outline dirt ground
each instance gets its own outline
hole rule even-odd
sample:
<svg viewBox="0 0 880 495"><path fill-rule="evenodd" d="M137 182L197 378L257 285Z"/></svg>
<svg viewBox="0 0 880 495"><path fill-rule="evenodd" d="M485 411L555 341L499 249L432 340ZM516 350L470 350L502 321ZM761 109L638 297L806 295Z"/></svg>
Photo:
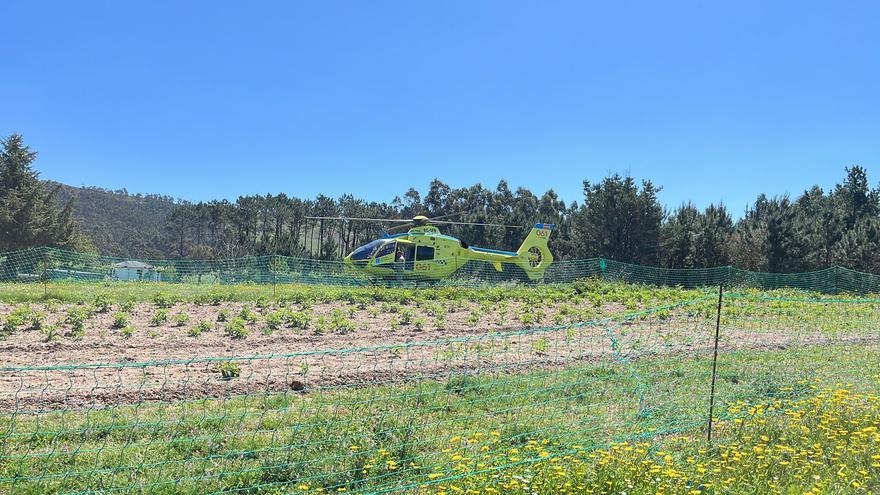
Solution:
<svg viewBox="0 0 880 495"><path fill-rule="evenodd" d="M178 305L168 310L170 321L154 326L149 322L158 308L145 302L132 308L128 321L136 330L128 338L112 327L114 311L94 314L86 323L85 333L79 339L66 334L71 330L63 322L67 304L52 308L44 325L58 325L60 337L48 340L44 331L22 328L0 340L0 411L89 409L149 401L163 402L284 391L325 393L338 386L390 384L424 378L441 379L469 370L502 375L519 369L554 369L575 363L617 362L636 357L677 354L710 356L715 322L686 312L623 322L617 319L587 325L569 324L556 329L541 327L561 322L558 306L542 308L544 318L527 327L515 317L524 308L512 302L504 313L488 309L478 322L468 321L477 306L465 306L449 312L442 328L435 326L433 317L414 307L414 318L425 318L421 330L412 323L393 328L390 322L396 315L357 310L349 317L348 307L336 302L313 306L311 328L266 330L265 314L274 309L252 310L260 314L246 338L234 339L224 332L225 323L216 321L222 310L232 317L241 311L243 304L227 303L218 306ZM721 350L755 347L772 348L831 341L828 336L799 329L786 332L774 327L771 333L753 329L727 330ZM346 334L330 330L318 335L314 329L320 315L327 319L342 310L355 328ZM187 332L201 320L210 322L211 329L193 338ZM180 312L191 316L186 325L176 326L173 317ZM232 362L237 376L224 378L221 368ZM602 308L603 315L623 314L622 308ZM0 304L0 315L10 314L14 306ZM833 339L865 339L861 336L837 335Z"/></svg>

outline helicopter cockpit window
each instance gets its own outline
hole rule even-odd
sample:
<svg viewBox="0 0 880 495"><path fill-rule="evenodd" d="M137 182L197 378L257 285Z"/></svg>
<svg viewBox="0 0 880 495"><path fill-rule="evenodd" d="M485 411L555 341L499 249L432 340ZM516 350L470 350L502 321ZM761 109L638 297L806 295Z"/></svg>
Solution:
<svg viewBox="0 0 880 495"><path fill-rule="evenodd" d="M381 240L376 240L371 242L356 249L351 255L351 260L366 260L370 258L373 252L383 241Z"/></svg>
<svg viewBox="0 0 880 495"><path fill-rule="evenodd" d="M382 256L393 253L395 251L396 241L386 242L388 243L379 248L377 252L375 253L375 257L378 258Z"/></svg>
<svg viewBox="0 0 880 495"><path fill-rule="evenodd" d="M423 260L433 260L435 252L434 248L429 246L418 246L416 252L416 260L422 261Z"/></svg>

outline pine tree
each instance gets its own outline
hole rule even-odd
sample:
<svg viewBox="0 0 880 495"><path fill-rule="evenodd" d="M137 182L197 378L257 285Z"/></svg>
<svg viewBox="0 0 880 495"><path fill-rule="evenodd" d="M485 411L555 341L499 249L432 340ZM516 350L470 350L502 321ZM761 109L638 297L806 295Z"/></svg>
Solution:
<svg viewBox="0 0 880 495"><path fill-rule="evenodd" d="M605 178L601 183L592 184L588 181L584 182L585 203L575 220L576 235L579 239L578 255L584 257L601 256L620 261L649 265L657 263L660 227L664 214L663 209L657 199L658 188L649 181L643 181L640 189L632 177L623 177L616 174Z"/></svg>
<svg viewBox="0 0 880 495"><path fill-rule="evenodd" d="M56 196L59 188L48 188L39 178L37 172L32 169L32 165L37 156L36 152L24 144L22 136L18 134L13 134L0 140L0 223L0 251L4 251L43 246L76 249L86 248L87 244L79 232L79 228L72 215L72 202L59 206Z"/></svg>

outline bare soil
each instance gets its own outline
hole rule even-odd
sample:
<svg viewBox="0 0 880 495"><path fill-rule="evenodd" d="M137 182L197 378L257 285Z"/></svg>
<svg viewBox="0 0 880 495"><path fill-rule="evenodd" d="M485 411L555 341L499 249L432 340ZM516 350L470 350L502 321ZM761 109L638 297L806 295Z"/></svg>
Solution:
<svg viewBox="0 0 880 495"><path fill-rule="evenodd" d="M397 315L352 308L336 302L311 307L311 328L297 330L285 327L267 332L264 315L276 308L252 309L260 314L246 338L236 339L224 333L224 323L216 321L221 310L233 317L245 306L234 302L211 307L183 303L168 310L169 322L154 326L149 323L158 308L145 302L132 308L128 321L137 329L131 337L124 337L112 324L115 311L95 314L87 320L85 334L75 339L63 318L70 305L51 307L45 325L56 325L61 336L49 341L44 330L20 329L0 340L0 411L91 409L149 401L168 402L266 392L327 393L337 386L390 384L421 378L445 379L455 373L474 371L503 375L519 369L557 369L575 362L601 363L659 355L710 355L715 322L682 312L662 318L654 317L623 323L617 321L552 329L527 327L516 317L525 310L521 303L510 302L505 312L470 304L450 310L442 328L420 308L410 307L415 317L425 319L421 330L413 324L395 326L390 323ZM865 335L827 335L798 328L787 331L774 327L772 333L747 329L726 329L721 349L768 348L865 340ZM318 317L328 319L342 311L354 325L353 332L314 332ZM562 306L542 307L543 317L529 326L551 325L575 317L557 318ZM201 319L211 323L211 330L194 337L187 334ZM237 377L224 378L220 368L232 357ZM181 312L191 316L186 325L176 327L173 316ZM601 314L623 314L623 307L605 307ZM8 315L15 307L0 304L0 315ZM481 314L479 321L469 321L474 310Z"/></svg>

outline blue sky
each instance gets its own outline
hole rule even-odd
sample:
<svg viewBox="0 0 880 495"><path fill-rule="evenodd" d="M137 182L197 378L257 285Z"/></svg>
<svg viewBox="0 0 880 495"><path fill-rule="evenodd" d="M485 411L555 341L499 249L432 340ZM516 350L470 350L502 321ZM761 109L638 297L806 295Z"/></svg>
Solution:
<svg viewBox="0 0 880 495"><path fill-rule="evenodd" d="M423 191L435 176L456 187L480 182L493 188L501 178L539 193L553 187L565 200L582 200L582 179L599 180L609 172L629 173L664 186L660 199L670 207L690 199L700 206L723 200L736 215L761 192L797 194L814 183L827 187L842 179L844 166L861 163L877 184L880 159L880 6L875 2L470 2L115 2L20 2L1 4L0 133L20 132L41 155L36 165L43 177L69 183L167 194L195 201L278 191L301 197L350 193L370 200L389 201L412 185Z"/></svg>

